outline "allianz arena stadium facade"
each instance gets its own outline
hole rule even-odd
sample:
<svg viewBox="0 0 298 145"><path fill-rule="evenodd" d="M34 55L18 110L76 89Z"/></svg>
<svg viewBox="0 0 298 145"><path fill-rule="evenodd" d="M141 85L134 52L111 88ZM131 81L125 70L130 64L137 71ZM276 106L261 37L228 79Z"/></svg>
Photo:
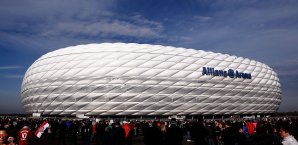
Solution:
<svg viewBox="0 0 298 145"><path fill-rule="evenodd" d="M279 80L276 73L268 66L259 62L245 58L199 50L157 45L126 43L103 43L101 44L93 44L73 46L47 53L33 63L27 71L23 80L21 94L21 101L26 112L31 113L38 113L48 115L70 115L83 114L88 116L99 115L97 116L148 115L158 115L162 116L179 115L208 115L272 113L277 111L281 102L281 92Z"/></svg>

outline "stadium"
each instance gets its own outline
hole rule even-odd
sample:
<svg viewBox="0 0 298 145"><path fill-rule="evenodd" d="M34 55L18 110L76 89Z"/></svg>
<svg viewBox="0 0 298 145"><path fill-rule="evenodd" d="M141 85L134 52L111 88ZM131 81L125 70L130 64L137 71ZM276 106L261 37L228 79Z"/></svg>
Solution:
<svg viewBox="0 0 298 145"><path fill-rule="evenodd" d="M156 115L163 116L182 115L186 116L201 115L249 114L260 114L273 113L277 111L281 102L281 90L279 80L276 73L268 66L260 62L250 59L223 54L200 50L157 45L128 43L103 43L101 44L93 44L73 46L47 53L34 62L28 69L23 79L21 93L21 101L24 108L27 113L38 113L46 115L75 115L82 114L88 116L145 116Z"/></svg>

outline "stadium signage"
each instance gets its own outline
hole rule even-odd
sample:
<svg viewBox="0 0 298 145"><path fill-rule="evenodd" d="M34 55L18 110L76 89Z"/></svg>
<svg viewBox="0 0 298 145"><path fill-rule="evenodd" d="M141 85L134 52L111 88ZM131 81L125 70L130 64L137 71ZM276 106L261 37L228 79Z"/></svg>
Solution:
<svg viewBox="0 0 298 145"><path fill-rule="evenodd" d="M237 78L250 79L252 78L250 73L245 73L237 71L239 70L228 69L227 71L225 70L216 70L215 68L209 67L203 67L202 75L220 76L224 77Z"/></svg>

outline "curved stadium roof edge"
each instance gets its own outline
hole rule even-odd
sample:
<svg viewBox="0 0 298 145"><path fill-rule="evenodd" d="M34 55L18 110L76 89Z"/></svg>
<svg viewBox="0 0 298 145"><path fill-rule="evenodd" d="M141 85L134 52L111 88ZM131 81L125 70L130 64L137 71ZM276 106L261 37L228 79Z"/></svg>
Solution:
<svg viewBox="0 0 298 145"><path fill-rule="evenodd" d="M93 44L73 46L47 53L34 62L25 74L22 85L22 103L25 109L29 113L34 113L64 115L73 115L77 114L94 115L193 115L208 114L212 115L221 114L237 114L270 113L277 111L281 101L281 92L279 80L276 73L268 66L260 62L245 58L207 51L168 46L144 44L126 43L103 43L101 44Z"/></svg>

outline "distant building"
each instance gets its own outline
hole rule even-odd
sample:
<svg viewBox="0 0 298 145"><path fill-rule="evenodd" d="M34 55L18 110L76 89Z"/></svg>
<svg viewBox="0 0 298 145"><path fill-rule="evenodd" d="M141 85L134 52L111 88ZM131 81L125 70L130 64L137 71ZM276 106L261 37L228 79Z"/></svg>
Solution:
<svg viewBox="0 0 298 145"><path fill-rule="evenodd" d="M73 46L57 50L44 55L33 63L26 73L23 80L21 93L22 95L21 100L26 112L31 113L39 113L47 115L101 115L106 116L113 115L159 115L163 116L180 115L208 115L241 114L269 113L276 112L280 105L281 101L281 90L279 80L276 73L268 66L259 62L245 58L210 52L199 50L157 45L125 43L103 43L101 44L93 44Z"/></svg>

